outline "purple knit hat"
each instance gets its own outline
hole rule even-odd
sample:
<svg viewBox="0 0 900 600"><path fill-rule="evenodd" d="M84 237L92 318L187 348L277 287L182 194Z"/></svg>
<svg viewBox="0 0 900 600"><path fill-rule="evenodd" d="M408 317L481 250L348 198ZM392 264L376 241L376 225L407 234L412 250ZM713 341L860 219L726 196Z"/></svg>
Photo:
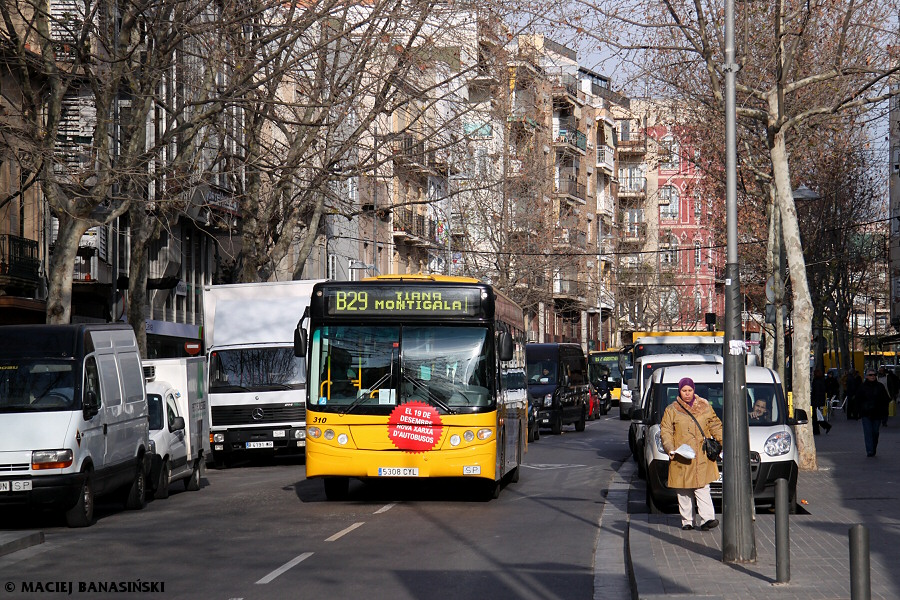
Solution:
<svg viewBox="0 0 900 600"><path fill-rule="evenodd" d="M678 388L680 391L683 387L688 386L693 390L695 389L695 385L692 379L688 377L684 377L679 381Z"/></svg>

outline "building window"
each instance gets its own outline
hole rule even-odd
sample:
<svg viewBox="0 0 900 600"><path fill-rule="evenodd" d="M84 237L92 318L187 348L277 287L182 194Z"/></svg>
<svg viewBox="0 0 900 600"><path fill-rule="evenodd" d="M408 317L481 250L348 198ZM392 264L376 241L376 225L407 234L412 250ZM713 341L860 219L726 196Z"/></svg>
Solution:
<svg viewBox="0 0 900 600"><path fill-rule="evenodd" d="M672 137L668 136L660 140L660 169L669 170L679 170L679 155L678 157L679 148L677 143Z"/></svg>
<svg viewBox="0 0 900 600"><path fill-rule="evenodd" d="M659 189L660 219L665 220L677 220L679 213L679 206L680 200L678 191L675 187L667 185Z"/></svg>
<svg viewBox="0 0 900 600"><path fill-rule="evenodd" d="M337 255L330 253L327 255L326 268L326 278L330 280L337 280Z"/></svg>
<svg viewBox="0 0 900 600"><path fill-rule="evenodd" d="M701 217L702 205L702 199L699 192L694 195L694 213L695 219L699 222Z"/></svg>
<svg viewBox="0 0 900 600"><path fill-rule="evenodd" d="M699 269L701 262L701 252L702 254L701 245L701 241L694 241L695 257L695 267Z"/></svg>

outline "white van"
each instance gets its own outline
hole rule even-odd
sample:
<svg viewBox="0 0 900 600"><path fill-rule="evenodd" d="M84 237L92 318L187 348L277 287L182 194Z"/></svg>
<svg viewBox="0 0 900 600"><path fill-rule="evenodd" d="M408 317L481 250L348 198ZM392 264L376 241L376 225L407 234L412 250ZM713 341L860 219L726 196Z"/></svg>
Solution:
<svg viewBox="0 0 900 600"><path fill-rule="evenodd" d="M636 361L633 372L633 377L627 381L629 408L629 416L634 409L643 409L651 376L656 369L666 366L701 364L723 364L723 357L715 354L659 354L643 356ZM630 449L634 458L637 462L639 476L643 478L645 474L642 469L642 461L641 456L645 427L641 419L632 419L629 430L628 439Z"/></svg>
<svg viewBox="0 0 900 600"><path fill-rule="evenodd" d="M73 528L92 524L95 497L112 492L120 492L127 508L140 509L145 506L146 479L150 464L148 415L142 367L134 332L129 326L118 324L82 324L78 325L18 325L0 327L0 505L21 504L64 511L67 523Z"/></svg>
<svg viewBox="0 0 900 600"><path fill-rule="evenodd" d="M798 472L798 455L793 426L807 423L807 416L804 410L795 409L793 418L789 417L782 385L776 372L768 368L750 366L746 367L748 415L758 401L767 408L760 419L748 419L749 431L751 485L756 503L773 504L775 499L775 481L780 478L787 479L789 486L789 501L792 511L796 509L796 491ZM721 419L723 415L723 364L664 367L655 370L651 378L645 409L637 415L647 427L643 445L643 457L647 483L646 501L650 512L655 513L676 505L675 492L667 486L669 459L661 444L660 423L666 407L676 400L680 378L689 377L694 381L696 394L708 400ZM719 481L711 484L711 494L715 502L722 497L721 475Z"/></svg>

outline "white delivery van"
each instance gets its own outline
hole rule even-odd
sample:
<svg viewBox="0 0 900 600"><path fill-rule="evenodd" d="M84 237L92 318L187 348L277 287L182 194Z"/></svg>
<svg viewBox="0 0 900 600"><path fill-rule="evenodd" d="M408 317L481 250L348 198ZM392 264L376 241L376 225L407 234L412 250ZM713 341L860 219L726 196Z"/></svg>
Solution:
<svg viewBox="0 0 900 600"><path fill-rule="evenodd" d="M150 465L148 415L141 361L133 330L125 324L81 324L77 325L17 325L0 327L0 504L19 504L62 510L70 527L88 526L93 522L94 497L120 491L127 508L138 509L145 507L146 480Z"/></svg>
<svg viewBox="0 0 900 600"><path fill-rule="evenodd" d="M752 491L756 503L773 504L775 500L775 481L780 478L787 479L789 487L789 500L792 512L796 509L796 495L798 472L798 453L793 427L808 422L805 411L795 408L793 417L789 416L782 385L774 370L762 367L746 366L746 395L748 415L758 403L766 406L759 418L748 419L751 481ZM723 419L724 391L723 378L724 364L661 367L653 372L647 394L646 407L636 417L641 418L647 427L644 443L643 458L647 482L646 501L651 514L676 505L675 491L667 486L669 459L662 446L660 431L660 423L666 407L677 399L679 381L684 377L689 377L694 381L696 394L708 400L719 417ZM710 485L712 498L716 503L722 498L721 464L719 465L720 479Z"/></svg>
<svg viewBox="0 0 900 600"><path fill-rule="evenodd" d="M205 392L205 360L201 357L144 360L143 364L146 381L150 426L150 449L152 456L150 480L156 499L167 498L171 482L183 481L186 490L195 491L200 489L203 465L210 449L208 408Z"/></svg>
<svg viewBox="0 0 900 600"><path fill-rule="evenodd" d="M652 375L655 370L664 366L669 366L699 364L723 364L724 359L721 355L713 354L664 354L646 355L636 360L633 372L633 377L627 381L628 397L631 404L629 415L634 410L643 409L647 394L648 385ZM646 475L643 471L641 455L645 428L642 419L632 419L629 429L628 440L632 454L638 465L638 474L642 478Z"/></svg>
<svg viewBox="0 0 900 600"><path fill-rule="evenodd" d="M218 467L225 467L237 456L253 456L280 453L305 454L307 378L305 357L294 356L294 334L299 320L308 306L313 287L319 280L233 284L205 286L203 292L203 332L208 361L208 397L212 443L211 461Z"/></svg>

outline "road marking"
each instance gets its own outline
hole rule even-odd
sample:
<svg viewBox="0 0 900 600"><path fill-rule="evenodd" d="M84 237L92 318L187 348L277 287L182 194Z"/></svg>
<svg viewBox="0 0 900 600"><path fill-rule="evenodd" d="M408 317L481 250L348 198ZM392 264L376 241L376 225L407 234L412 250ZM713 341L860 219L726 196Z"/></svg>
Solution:
<svg viewBox="0 0 900 600"><path fill-rule="evenodd" d="M335 541L346 534L351 532L365 523L363 522L358 522L324 540L327 542L331 542Z"/></svg>
<svg viewBox="0 0 900 600"><path fill-rule="evenodd" d="M376 514L380 514L385 512L389 510L397 504L396 502L385 505L373 513Z"/></svg>
<svg viewBox="0 0 900 600"><path fill-rule="evenodd" d="M257 584L267 584L288 570L314 554L313 552L306 552L296 557L270 573L261 579L255 582Z"/></svg>
<svg viewBox="0 0 900 600"><path fill-rule="evenodd" d="M524 464L524 463L520 466L527 468L539 470L551 470L555 469L578 468L586 467L588 465L576 464Z"/></svg>

